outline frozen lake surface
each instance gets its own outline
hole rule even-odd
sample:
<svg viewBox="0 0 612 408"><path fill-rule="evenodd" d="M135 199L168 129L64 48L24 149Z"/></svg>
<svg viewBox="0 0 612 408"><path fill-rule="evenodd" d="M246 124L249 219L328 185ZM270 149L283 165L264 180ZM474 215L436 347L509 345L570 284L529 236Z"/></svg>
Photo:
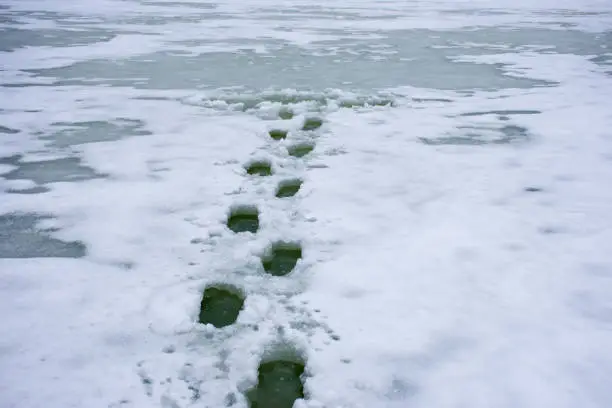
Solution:
<svg viewBox="0 0 612 408"><path fill-rule="evenodd" d="M209 2L196 0L0 0L0 389L0 406L8 408L188 408L285 408L297 397L295 408L605 408L612 407L612 4L609 0L221 0ZM291 377L280 396L271 394L261 383Z"/></svg>

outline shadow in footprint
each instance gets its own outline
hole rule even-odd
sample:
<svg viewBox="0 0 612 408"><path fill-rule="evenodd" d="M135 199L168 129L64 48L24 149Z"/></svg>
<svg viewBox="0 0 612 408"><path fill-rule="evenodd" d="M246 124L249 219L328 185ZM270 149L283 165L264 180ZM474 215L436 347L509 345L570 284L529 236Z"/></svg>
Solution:
<svg viewBox="0 0 612 408"><path fill-rule="evenodd" d="M276 198L282 198L291 197L295 195L300 189L302 184L302 180L298 179L292 179L290 180L285 180L280 182L277 188L276 193Z"/></svg>
<svg viewBox="0 0 612 408"><path fill-rule="evenodd" d="M272 245L261 258L263 267L266 273L275 276L284 276L292 272L296 265L298 260L302 258L302 248L300 244L291 242L278 241Z"/></svg>
<svg viewBox="0 0 612 408"><path fill-rule="evenodd" d="M246 232L256 233L259 228L259 212L256 206L240 206L232 209L227 221L227 227L235 233Z"/></svg>
<svg viewBox="0 0 612 408"><path fill-rule="evenodd" d="M295 157L300 158L308 154L314 150L314 144L312 143L301 143L289 147L288 150L289 155Z"/></svg>
<svg viewBox="0 0 612 408"><path fill-rule="evenodd" d="M203 293L198 323L207 324L211 324L218 328L224 327L233 324L237 320L238 316L244 305L244 295L236 288L229 285L219 285L206 288Z"/></svg>
<svg viewBox="0 0 612 408"><path fill-rule="evenodd" d="M26 213L12 213L0 215L0 258L27 258L50 257L79 258L86 256L86 246L82 243L77 241L71 242L66 242L49 236L48 231L42 230L35 227L38 222L53 217L38 214Z"/></svg>
<svg viewBox="0 0 612 408"><path fill-rule="evenodd" d="M295 361L279 359L260 363L258 370L258 383L254 388L247 392L247 397L250 408L292 408L296 400L304 398L304 389L302 376L305 370L305 364L301 361Z"/></svg>
<svg viewBox="0 0 612 408"><path fill-rule="evenodd" d="M250 163L246 166L246 170L249 175L268 176L272 175L272 167L270 162L262 160L254 161Z"/></svg>

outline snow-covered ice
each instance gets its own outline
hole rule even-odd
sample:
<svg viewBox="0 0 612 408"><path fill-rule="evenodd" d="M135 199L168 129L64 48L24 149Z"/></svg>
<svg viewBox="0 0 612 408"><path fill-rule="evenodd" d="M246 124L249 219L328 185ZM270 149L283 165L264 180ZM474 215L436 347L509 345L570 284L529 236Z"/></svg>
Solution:
<svg viewBox="0 0 612 408"><path fill-rule="evenodd" d="M0 408L77 407L247 408L247 392L257 384L259 363L278 358L305 362L304 396L294 408L548 408L610 408L612 402L612 190L612 3L607 0L386 0L219 0L214 2L153 0L0 0L0 280ZM214 285L235 288L245 300L235 323L221 328L198 323L203 290ZM302 253L293 271L283 277L267 273L262 263L278 243L295 245ZM226 225L233 209L257 209L257 232L234 232ZM269 162L270 175L248 174L249 163ZM299 185L296 193L277 198L279 188L289 182ZM322 119L322 126L303 130L310 117ZM302 157L293 153L296 146L314 147ZM272 130L287 131L286 137L271 138Z"/></svg>

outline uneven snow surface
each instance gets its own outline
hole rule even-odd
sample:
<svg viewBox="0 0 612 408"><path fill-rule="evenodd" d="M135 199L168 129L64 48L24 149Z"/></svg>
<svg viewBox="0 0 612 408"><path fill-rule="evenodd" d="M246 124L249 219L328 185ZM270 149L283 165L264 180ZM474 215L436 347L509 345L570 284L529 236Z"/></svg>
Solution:
<svg viewBox="0 0 612 408"><path fill-rule="evenodd" d="M127 408L248 407L247 392L257 384L259 362L278 358L298 358L307 365L303 378L305 398L296 400L295 408L612 408L612 2L608 0L178 0L0 0L0 408ZM198 322L203 289L219 284L232 286L245 297L236 323L220 328ZM266 273L262 261L278 241L300 246L303 256L285 277ZM258 231L234 233L226 224L231 211L241 205L258 211ZM301 179L300 191L288 198L275 197L280 182ZM246 168L257 160L270 164L270 176L249 175ZM301 158L289 154L291 148L302 143L315 148ZM302 131L305 121L320 118L323 126ZM286 138L272 139L269 130L288 130Z"/></svg>

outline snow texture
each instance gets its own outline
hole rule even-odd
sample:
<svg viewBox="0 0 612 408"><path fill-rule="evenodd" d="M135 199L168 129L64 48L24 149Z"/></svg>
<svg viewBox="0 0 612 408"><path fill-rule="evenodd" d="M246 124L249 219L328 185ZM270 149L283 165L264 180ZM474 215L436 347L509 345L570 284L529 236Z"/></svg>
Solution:
<svg viewBox="0 0 612 408"><path fill-rule="evenodd" d="M4 0L0 3L0 308L0 408L127 408L248 407L245 393L255 385L259 362L280 357L305 361L304 398L294 408L609 408L612 404L612 190L608 187L612 178L612 3L607 0L387 0L264 0L250 1L92 0L88 1ZM222 328L197 323L202 291L214 284L231 285L246 296L236 323ZM267 275L261 261L278 241L299 244L303 255L288 276ZM226 226L231 209L241 206L258 209L258 231L235 233ZM276 198L278 186L295 179L303 182L295 196ZM270 176L248 175L246 166L255 161L269 162ZM315 148L300 158L289 154L291 148L302 143ZM308 118L321 118L321 128L302 130ZM286 138L274 141L269 130L287 130Z"/></svg>

